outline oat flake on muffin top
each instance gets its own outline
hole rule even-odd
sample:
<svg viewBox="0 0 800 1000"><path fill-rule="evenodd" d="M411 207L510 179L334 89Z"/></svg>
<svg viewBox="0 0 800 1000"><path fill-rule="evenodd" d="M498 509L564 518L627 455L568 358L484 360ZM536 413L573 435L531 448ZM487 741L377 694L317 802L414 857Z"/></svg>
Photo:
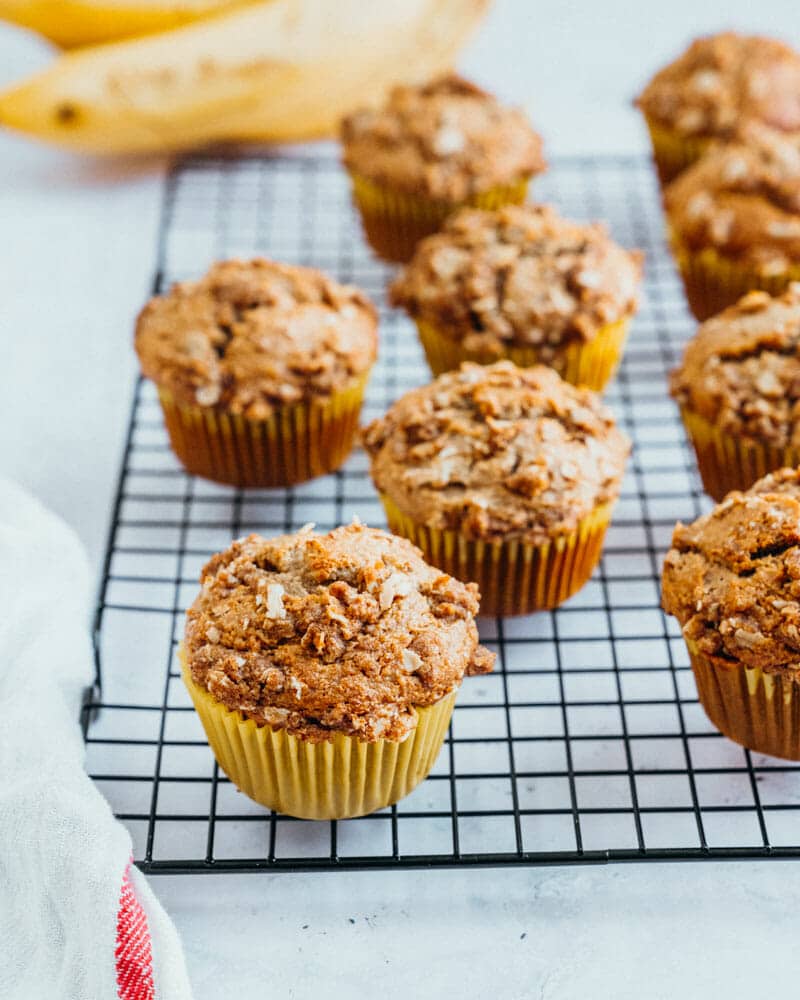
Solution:
<svg viewBox="0 0 800 1000"><path fill-rule="evenodd" d="M444 201L457 202L494 187L512 184L544 170L540 139L521 110L504 106L491 95L458 76L447 75L422 86L400 86L393 90L386 105L378 110L358 110L343 120L341 133L345 165L352 171L382 185Z"/></svg>
<svg viewBox="0 0 800 1000"><path fill-rule="evenodd" d="M751 291L737 303L701 325L686 348L682 364L671 376L671 392L678 402L722 430L736 436L742 435L775 445L800 448L800 283L794 283L782 296L773 298L763 291Z"/></svg>
<svg viewBox="0 0 800 1000"><path fill-rule="evenodd" d="M664 127L686 136L710 137L728 140L743 123L753 120L785 132L800 131L800 54L780 41L758 36L747 36L727 32L698 39L676 60L658 72L645 89L636 102L646 116Z"/></svg>
<svg viewBox="0 0 800 1000"><path fill-rule="evenodd" d="M355 523L320 535L309 527L294 534L268 539L253 535L234 542L229 549L213 557L201 573L201 592L188 612L184 650L193 680L231 710L238 710L253 719L315 743L329 738L339 731L372 743L378 739L403 740L416 726L415 708L433 704L457 688L465 675L490 672L495 657L480 645L474 618L480 605L476 584L464 584L427 565L418 549L405 539Z"/></svg>
<svg viewBox="0 0 800 1000"><path fill-rule="evenodd" d="M590 341L603 326L631 316L636 307L642 255L624 250L611 240L602 225L581 225L562 219L550 206L530 204L489 211L463 209L448 220L441 232L422 240L412 260L390 287L391 304L405 307L413 317L433 324L441 334L459 340L466 350L501 353L506 345L540 347L543 361L566 341Z"/></svg>
<svg viewBox="0 0 800 1000"><path fill-rule="evenodd" d="M401 397L384 416L368 426L363 437L376 487L415 521L438 529L456 530L470 538L493 541L517 538L533 545L574 530L580 521L599 506L617 499L630 444L596 394L564 383L554 371L544 366L523 369L503 360L487 367L468 363Z"/></svg>
<svg viewBox="0 0 800 1000"><path fill-rule="evenodd" d="M695 643L705 655L735 661L770 672L785 670L800 675L800 470L784 469L765 477L745 492L732 492L708 514L687 525L678 523L664 564L662 598L664 609L677 618L687 639Z"/></svg>
<svg viewBox="0 0 800 1000"><path fill-rule="evenodd" d="M201 280L175 284L168 293L151 299L138 317L135 342L143 373L183 403L217 407L255 419L266 419L281 406L330 396L367 371L375 360L377 345L377 312L365 295L353 286L339 284L317 270L257 259L248 261L234 260L215 264Z"/></svg>

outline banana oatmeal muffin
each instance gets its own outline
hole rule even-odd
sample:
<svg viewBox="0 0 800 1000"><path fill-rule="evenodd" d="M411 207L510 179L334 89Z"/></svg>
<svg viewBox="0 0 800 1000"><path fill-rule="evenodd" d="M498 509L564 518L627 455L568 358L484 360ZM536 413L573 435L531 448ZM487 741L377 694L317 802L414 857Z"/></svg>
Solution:
<svg viewBox="0 0 800 1000"><path fill-rule="evenodd" d="M353 444L366 380L377 353L377 312L365 295L353 286L341 285L316 270L256 259L216 263L201 280L175 284L168 293L151 299L137 318L135 345L144 375L156 383L173 449L189 473L240 486L285 486L334 470L345 460Z"/></svg>
<svg viewBox="0 0 800 1000"><path fill-rule="evenodd" d="M705 152L712 141L729 142L741 127L750 122L760 123L783 133L800 133L800 54L784 43L768 38L727 32L695 40L683 55L657 73L636 101L644 115L650 132L655 160L662 183L667 183Z"/></svg>
<svg viewBox="0 0 800 1000"><path fill-rule="evenodd" d="M184 677L217 759L232 781L250 797L273 809L308 818L344 818L380 809L407 794L428 774L443 740L463 676L490 672L495 656L480 646L474 618L479 608L478 587L458 581L429 566L410 542L356 522L321 535L308 526L297 533L269 539L253 535L234 542L229 549L213 557L202 571L200 593L188 612L183 652Z"/></svg>
<svg viewBox="0 0 800 1000"><path fill-rule="evenodd" d="M419 238L436 230L448 214L463 205L491 208L524 201L529 178L545 169L540 139L521 110L501 105L494 96L456 75L446 75L422 86L399 86L392 91L384 108L355 111L342 122L343 160L352 180L354 199L360 211L367 238L378 254L390 260L408 260Z"/></svg>
<svg viewBox="0 0 800 1000"><path fill-rule="evenodd" d="M508 206L492 211L463 209L449 219L441 231L421 241L412 259L390 288L390 303L404 307L415 320L432 370L436 376L468 360L488 364L505 357L524 368L538 363L550 364L567 381L601 390L614 373L620 357L630 318L635 311L642 263L641 253L626 251L611 240L602 224L582 225L565 220L547 205Z"/></svg>
<svg viewBox="0 0 800 1000"><path fill-rule="evenodd" d="M630 444L593 391L572 387L546 366L522 369L505 360L486 367L469 363L404 396L364 431L364 445L370 457L372 477L385 505L390 528L418 544L429 560L460 579L477 581L482 594L482 613L520 614L561 604L587 581L598 561L613 506L618 495Z"/></svg>
<svg viewBox="0 0 800 1000"><path fill-rule="evenodd" d="M744 133L742 142L713 148L665 190L665 205L669 221L673 249L681 271L688 301L697 319L703 320L732 304L746 292L758 288L779 295L792 280L800 280L800 136L790 139L753 125Z"/></svg>
<svg viewBox="0 0 800 1000"><path fill-rule="evenodd" d="M732 489L744 490L769 472L782 467L800 465L800 284L795 283L778 299L758 290L747 294L738 303L703 324L686 347L682 364L671 376L671 393L679 403L687 431L696 451L699 469L706 492L719 502Z"/></svg>
<svg viewBox="0 0 800 1000"><path fill-rule="evenodd" d="M687 644L701 703L714 725L728 737L755 751L800 760L800 530L800 470L785 468L758 481L747 492L733 492L711 512L689 525L678 523L663 569L663 608L678 619Z"/></svg>

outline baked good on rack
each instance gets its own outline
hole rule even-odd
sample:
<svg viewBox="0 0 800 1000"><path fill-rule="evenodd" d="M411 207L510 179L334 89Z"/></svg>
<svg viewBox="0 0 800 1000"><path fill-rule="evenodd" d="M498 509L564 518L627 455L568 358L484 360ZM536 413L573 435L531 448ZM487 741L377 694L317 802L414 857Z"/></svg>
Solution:
<svg viewBox="0 0 800 1000"><path fill-rule="evenodd" d="M679 58L660 70L648 84L636 102L645 117L661 182L666 184L707 151L711 142L730 142L742 127L753 122L786 134L800 134L800 54L786 44L770 38L726 32L696 39Z"/></svg>
<svg viewBox="0 0 800 1000"><path fill-rule="evenodd" d="M310 527L271 540L251 534L212 558L202 571L200 593L189 610L182 652L183 676L219 764L239 789L269 808L306 818L346 818L380 809L409 793L429 772L444 739L459 686L465 675L490 672L495 656L480 646L474 618L479 608L478 587L452 579L426 563L418 549L404 539L355 523L320 535Z"/></svg>
<svg viewBox="0 0 800 1000"><path fill-rule="evenodd" d="M747 290L760 289L779 295L793 280L800 280L800 135L791 139L754 125L744 133L742 142L713 148L665 190L665 203L673 248L691 309L700 321L736 302Z"/></svg>
<svg viewBox="0 0 800 1000"><path fill-rule="evenodd" d="M671 375L671 392L680 405L684 423L695 451L705 490L718 502L731 490L747 490L758 478L784 466L800 466L800 284L794 283L777 299L760 290L748 293L740 301L701 325L686 347L681 366Z"/></svg>
<svg viewBox="0 0 800 1000"><path fill-rule="evenodd" d="M679 621L690 655L700 701L713 724L725 735L753 751L800 760L800 513L800 470L786 468L757 481L747 492L732 492L714 510L689 525L677 524L663 570L663 607Z"/></svg>
<svg viewBox="0 0 800 1000"><path fill-rule="evenodd" d="M601 391L615 371L623 349L629 321L636 309L642 259L638 252L624 250L611 239L602 224L584 225L564 220L550 206L529 204L488 211L464 209L449 218L440 232L421 240L412 259L390 287L390 302L405 308L415 321L433 373L437 375L466 361L488 364L505 357L524 367L540 363L551 365L567 381Z"/></svg>
<svg viewBox="0 0 800 1000"><path fill-rule="evenodd" d="M353 286L339 284L317 270L257 259L217 262L201 280L177 283L166 294L151 298L138 317L135 344L143 374L156 384L173 450L190 473L237 486L287 486L336 469L344 461L352 448L366 382L377 352L377 312L365 295Z"/></svg>
<svg viewBox="0 0 800 1000"><path fill-rule="evenodd" d="M544 169L541 140L521 110L502 105L494 96L452 73L422 86L395 87L383 108L358 110L344 119L341 128L344 163L351 177L354 201L358 207L367 239L379 255L395 262L409 259L419 238L437 230L448 214L465 205L488 208L524 201L529 179Z"/></svg>
<svg viewBox="0 0 800 1000"><path fill-rule="evenodd" d="M364 431L364 446L370 458L372 477L384 503L390 528L417 543L428 559L458 579L476 581L482 593L483 614L519 614L557 606L583 586L599 560L605 533L619 492L630 444L596 393L571 386L546 366L522 369L505 360L487 367L468 363L405 395Z"/></svg>

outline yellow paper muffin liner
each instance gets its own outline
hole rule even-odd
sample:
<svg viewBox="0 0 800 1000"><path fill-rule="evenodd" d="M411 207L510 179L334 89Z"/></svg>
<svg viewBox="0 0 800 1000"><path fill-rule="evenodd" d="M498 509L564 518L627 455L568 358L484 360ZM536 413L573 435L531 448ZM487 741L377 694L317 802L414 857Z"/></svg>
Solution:
<svg viewBox="0 0 800 1000"><path fill-rule="evenodd" d="M250 798L269 809L303 819L345 819L368 814L392 804L409 794L429 773L444 742L458 691L451 692L433 705L416 709L418 724L405 741L362 742L353 736L337 732L330 741L311 743L286 732L256 722L224 706L193 680L181 651L182 676L218 764L235 786Z"/></svg>
<svg viewBox="0 0 800 1000"><path fill-rule="evenodd" d="M359 424L359 417L368 373L352 381L349 386L326 399L289 405L277 410L267 420L254 420L214 408L180 403L167 389L158 389L166 426L174 452L189 473L222 483L243 487L285 487L333 471L343 463L352 449Z"/></svg>
<svg viewBox="0 0 800 1000"><path fill-rule="evenodd" d="M577 592L587 582L600 559L604 539L611 517L612 505L604 504L580 521L576 530L540 545L531 545L515 539L498 542L486 542L467 538L455 531L432 528L418 523L399 509L387 495L380 494L390 530L410 540L421 549L427 561L462 581L477 583L481 594L480 615L512 616L555 608Z"/></svg>
<svg viewBox="0 0 800 1000"><path fill-rule="evenodd" d="M800 451L790 446L778 446L749 439L720 430L703 417L683 406L681 413L687 433L695 451L698 467L705 491L718 503L732 490L746 490L758 480L769 473L785 467L795 467L800 465Z"/></svg>
<svg viewBox="0 0 800 1000"><path fill-rule="evenodd" d="M708 148L711 141L707 138L682 135L661 125L646 117L654 159L661 185L665 186L686 168L698 160Z"/></svg>
<svg viewBox="0 0 800 1000"><path fill-rule="evenodd" d="M774 296L782 294L791 282L800 280L800 265L792 265L778 275L765 275L747 264L722 256L712 248L693 251L686 247L674 232L671 237L672 249L681 274L687 299L693 314L699 321L703 321L735 303L748 292L757 289L765 291Z"/></svg>
<svg viewBox="0 0 800 1000"><path fill-rule="evenodd" d="M484 209L495 209L507 204L522 204L526 199L529 177L525 177L511 184L497 186L474 195L459 203L432 199L420 194L395 190L376 183L361 175L351 172L353 199L359 211L366 238L377 254L388 261L405 262L410 259L420 239L438 230L448 215L465 206Z"/></svg>
<svg viewBox="0 0 800 1000"><path fill-rule="evenodd" d="M800 700L798 684L790 673L767 673L760 669L703 654L692 641L687 639L687 646L701 704L714 726L727 737L753 751L791 760L800 760Z"/></svg>
<svg viewBox="0 0 800 1000"><path fill-rule="evenodd" d="M602 326L590 342L572 342L557 350L556 354L543 362L540 349L535 346L508 346L500 353L465 350L460 342L449 336L434 325L423 319L416 320L419 336L430 368L434 376L459 367L462 362L469 361L488 365L502 359L509 359L521 368L544 363L557 371L564 381L601 392L614 375L622 355L628 331L629 322L628 318Z"/></svg>

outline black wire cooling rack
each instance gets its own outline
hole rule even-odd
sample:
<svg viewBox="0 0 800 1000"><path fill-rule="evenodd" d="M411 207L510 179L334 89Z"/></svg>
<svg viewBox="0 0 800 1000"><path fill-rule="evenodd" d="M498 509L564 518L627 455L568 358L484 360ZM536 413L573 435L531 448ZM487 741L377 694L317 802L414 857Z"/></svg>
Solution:
<svg viewBox="0 0 800 1000"><path fill-rule="evenodd" d="M618 241L647 253L645 289L621 371L606 397L636 446L600 566L587 586L561 609L528 617L480 622L484 641L499 653L494 675L465 680L446 743L429 779L396 806L354 821L307 822L271 813L238 793L216 766L179 675L176 648L203 561L245 532L280 533L312 520L323 530L353 518L385 523L361 453L355 453L340 472L290 490L240 491L191 478L182 471L169 449L153 387L139 383L128 430L97 613L98 686L87 697L83 715L90 773L132 834L136 861L147 872L288 870L781 857L800 857L800 767L747 752L715 732L699 705L680 631L659 609L659 568L676 518L691 519L707 508L666 382L692 326L665 243L655 180L648 163L638 158L557 159L532 192L577 220L606 219ZM343 175L332 156L235 159L199 156L180 163L167 179L156 287L201 274L215 259L260 254L316 267L362 287L381 305L381 356L371 381L364 418L380 414L402 392L429 379L410 321L385 306L384 289L392 270L375 260L363 243Z"/></svg>

